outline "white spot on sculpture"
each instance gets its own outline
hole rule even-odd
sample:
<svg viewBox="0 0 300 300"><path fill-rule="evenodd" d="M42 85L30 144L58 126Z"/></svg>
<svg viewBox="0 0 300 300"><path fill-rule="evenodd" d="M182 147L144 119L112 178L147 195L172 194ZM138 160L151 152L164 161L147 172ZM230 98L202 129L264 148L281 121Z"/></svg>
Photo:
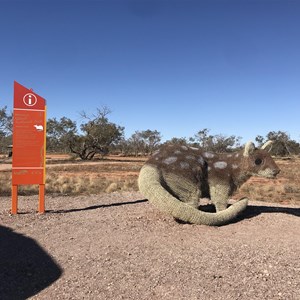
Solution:
<svg viewBox="0 0 300 300"><path fill-rule="evenodd" d="M188 169L190 167L189 163L185 162L180 162L180 167L183 169Z"/></svg>
<svg viewBox="0 0 300 300"><path fill-rule="evenodd" d="M190 155L186 156L186 159L193 160L197 159L194 157L196 156Z"/></svg>
<svg viewBox="0 0 300 300"><path fill-rule="evenodd" d="M199 157L197 161L202 165L204 165L204 159L201 157Z"/></svg>
<svg viewBox="0 0 300 300"><path fill-rule="evenodd" d="M203 155L204 157L209 158L213 158L215 155L212 153L208 152L204 152Z"/></svg>
<svg viewBox="0 0 300 300"><path fill-rule="evenodd" d="M232 167L232 169L237 169L238 167L238 165L237 164L233 164Z"/></svg>
<svg viewBox="0 0 300 300"><path fill-rule="evenodd" d="M227 163L223 161L218 161L220 162L215 162L214 165L215 168L221 169L225 169L227 167Z"/></svg>
<svg viewBox="0 0 300 300"><path fill-rule="evenodd" d="M163 160L164 163L168 165L173 163L177 161L177 157L172 156L170 157L169 157Z"/></svg>

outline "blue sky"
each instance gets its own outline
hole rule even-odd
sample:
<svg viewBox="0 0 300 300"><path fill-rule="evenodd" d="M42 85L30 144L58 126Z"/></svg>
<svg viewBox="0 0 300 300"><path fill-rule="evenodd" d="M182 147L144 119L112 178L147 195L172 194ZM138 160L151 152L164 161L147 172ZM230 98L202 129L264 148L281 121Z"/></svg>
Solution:
<svg viewBox="0 0 300 300"><path fill-rule="evenodd" d="M254 140L257 135L265 135L270 131L287 131L293 139L300 141L300 132L298 123L300 107L300 1L253 0L167 1L129 1L125 0L93 1L0 0L0 107L6 105L12 110L13 86L14 79L47 99L48 118L65 116L80 123L79 112L83 110L91 114L96 107L107 106L112 110L109 120L125 127L126 138L137 130L158 130L165 140L175 137L191 137L201 129L209 128L211 133L241 136L243 142Z"/></svg>

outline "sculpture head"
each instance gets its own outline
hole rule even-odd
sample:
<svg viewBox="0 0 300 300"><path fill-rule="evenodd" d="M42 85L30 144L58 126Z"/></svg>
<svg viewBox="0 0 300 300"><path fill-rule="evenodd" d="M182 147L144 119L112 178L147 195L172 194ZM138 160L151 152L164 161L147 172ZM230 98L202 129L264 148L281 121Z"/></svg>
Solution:
<svg viewBox="0 0 300 300"><path fill-rule="evenodd" d="M243 154L244 161L244 165L246 165L247 173L250 175L263 177L270 178L275 178L280 171L280 170L271 156L268 151L272 145L272 141L267 141L260 149L256 148L254 144L251 142L246 143Z"/></svg>

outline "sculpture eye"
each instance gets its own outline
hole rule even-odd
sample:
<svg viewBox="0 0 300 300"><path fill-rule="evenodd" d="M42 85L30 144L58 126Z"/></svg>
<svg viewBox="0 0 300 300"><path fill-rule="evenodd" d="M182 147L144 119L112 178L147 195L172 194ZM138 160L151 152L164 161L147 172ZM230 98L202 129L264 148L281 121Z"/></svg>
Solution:
<svg viewBox="0 0 300 300"><path fill-rule="evenodd" d="M256 160L255 158L255 164L257 165L261 165L263 161L261 158L257 158Z"/></svg>

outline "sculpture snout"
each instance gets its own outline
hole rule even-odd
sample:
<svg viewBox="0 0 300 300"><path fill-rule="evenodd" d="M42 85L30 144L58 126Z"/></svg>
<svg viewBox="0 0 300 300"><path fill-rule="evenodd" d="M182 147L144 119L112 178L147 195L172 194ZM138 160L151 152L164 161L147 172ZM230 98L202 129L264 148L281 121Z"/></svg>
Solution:
<svg viewBox="0 0 300 300"><path fill-rule="evenodd" d="M278 168L274 169L273 169L271 173L270 171L270 178L276 178L276 177L280 172L281 170Z"/></svg>

